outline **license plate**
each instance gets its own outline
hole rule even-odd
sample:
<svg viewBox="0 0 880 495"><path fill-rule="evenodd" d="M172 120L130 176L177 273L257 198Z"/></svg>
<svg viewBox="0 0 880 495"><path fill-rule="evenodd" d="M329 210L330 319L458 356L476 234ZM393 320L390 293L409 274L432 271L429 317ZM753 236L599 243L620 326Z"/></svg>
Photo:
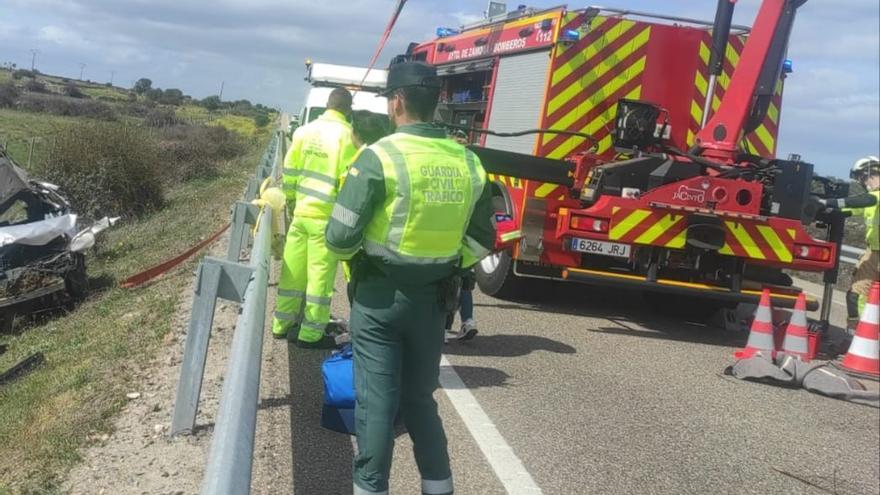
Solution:
<svg viewBox="0 0 880 495"><path fill-rule="evenodd" d="M572 238L571 245L572 250L585 253L616 257L628 258L630 255L630 245L617 243L577 238Z"/></svg>

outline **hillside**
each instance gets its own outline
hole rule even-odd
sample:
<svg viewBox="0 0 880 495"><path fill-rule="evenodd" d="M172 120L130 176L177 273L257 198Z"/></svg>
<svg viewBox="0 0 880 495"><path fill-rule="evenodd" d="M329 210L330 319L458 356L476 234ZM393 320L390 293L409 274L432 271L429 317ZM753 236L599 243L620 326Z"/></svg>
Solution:
<svg viewBox="0 0 880 495"><path fill-rule="evenodd" d="M0 146L8 145L10 153L34 177L54 182L84 221L105 216L123 216L121 222L103 234L87 256L89 295L79 304L59 304L54 300L41 301L40 311L15 313L13 333L0 333L0 372L38 351L45 357L45 364L0 389L0 493L58 493L58 481L79 456L82 448L111 432L112 419L127 403L126 395L158 350L169 344L182 294L188 293L195 258L145 287L130 290L119 288L118 281L175 256L212 234L228 221L229 206L239 197L274 128L277 115L270 108L210 100L206 104L171 92L168 98L131 90L37 74L13 76L11 71L0 70Z"/></svg>
<svg viewBox="0 0 880 495"><path fill-rule="evenodd" d="M57 133L82 119L159 127L181 124L200 125L219 125L246 138L253 138L278 116L276 110L244 100L225 102L214 95L198 101L175 88L164 89L154 88L148 79L140 79L136 88L125 88L21 70L0 69L0 142L18 162L27 165L29 154L32 162L44 161Z"/></svg>

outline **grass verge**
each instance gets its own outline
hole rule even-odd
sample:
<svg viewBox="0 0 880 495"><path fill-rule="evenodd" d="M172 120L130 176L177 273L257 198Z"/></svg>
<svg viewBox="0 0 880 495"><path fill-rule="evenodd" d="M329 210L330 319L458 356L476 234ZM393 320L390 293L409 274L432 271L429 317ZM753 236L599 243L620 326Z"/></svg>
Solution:
<svg viewBox="0 0 880 495"><path fill-rule="evenodd" d="M42 113L35 113L9 109L0 109L0 146L5 145L13 158L22 166L26 165L31 140L35 139L33 162L34 164L47 157L51 149L54 136L63 129L82 123L82 119L77 117L60 116Z"/></svg>
<svg viewBox="0 0 880 495"><path fill-rule="evenodd" d="M0 369L4 369L33 352L43 351L47 361L44 367L0 389L0 494L41 494L56 493L59 480L69 467L79 459L78 451L96 433L109 431L112 417L125 402L125 394L133 389L139 371L146 367L171 327L181 291L191 285L194 259L154 283L142 289L122 290L111 283L109 288L93 296L71 313L34 324L18 335L0 336L0 342L10 347L0 358ZM163 210L135 222L122 225L108 232L96 255L89 257L89 273L93 281L119 280L180 252L204 238L228 221L230 205L240 196L247 178L262 153L265 139L243 158L229 163L218 178L187 183L171 192Z"/></svg>

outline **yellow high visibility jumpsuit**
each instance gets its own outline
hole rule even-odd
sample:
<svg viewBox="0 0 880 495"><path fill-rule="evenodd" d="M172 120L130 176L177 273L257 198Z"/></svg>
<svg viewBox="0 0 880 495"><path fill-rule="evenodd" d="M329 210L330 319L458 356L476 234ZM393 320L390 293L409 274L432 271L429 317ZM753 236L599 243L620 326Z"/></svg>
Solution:
<svg viewBox="0 0 880 495"><path fill-rule="evenodd" d="M283 173L283 186L285 194L292 205L293 217L287 236L272 328L273 334L280 337L286 335L299 326L298 339L304 342L317 342L322 338L330 316L330 305L336 272L337 259L327 251L324 232L335 202L340 178L344 175L356 152L352 139L351 127L343 114L328 109L319 118L295 131L289 151L285 158Z"/></svg>
<svg viewBox="0 0 880 495"><path fill-rule="evenodd" d="M868 193L877 198L876 203L872 206L864 208L844 209L851 212L853 217L863 217L866 227L866 239L867 247L864 254L855 267L852 274L852 286L851 291L858 294L858 314L862 313L868 297L872 283L880 279L880 191L872 191Z"/></svg>

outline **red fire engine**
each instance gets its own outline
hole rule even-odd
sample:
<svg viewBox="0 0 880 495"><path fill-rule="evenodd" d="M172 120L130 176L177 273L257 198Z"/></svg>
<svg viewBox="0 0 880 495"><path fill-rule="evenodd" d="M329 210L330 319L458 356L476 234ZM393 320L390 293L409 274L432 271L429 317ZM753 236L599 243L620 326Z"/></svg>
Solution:
<svg viewBox="0 0 880 495"><path fill-rule="evenodd" d="M435 64L444 83L439 112L445 122L466 130L492 181L499 228L498 251L477 265L477 281L484 292L502 297L520 292L529 277L641 288L652 295L649 300L663 304L683 296L702 298L701 309L757 300L763 287L771 287L774 305L791 307L798 291L783 270L824 271L827 291L836 279L843 218L822 211L816 198L845 195L847 187L814 177L812 165L793 156L786 160L774 159L784 79L791 66L784 58L795 13L805 0L765 0L752 28L732 25L733 0L720 0L715 22L604 8L538 10L522 8L455 31L438 29L438 39L410 46L405 58ZM826 235L817 240L806 227L826 228ZM831 298L827 296L821 319L827 321ZM810 310L819 307L816 299L810 299Z"/></svg>

